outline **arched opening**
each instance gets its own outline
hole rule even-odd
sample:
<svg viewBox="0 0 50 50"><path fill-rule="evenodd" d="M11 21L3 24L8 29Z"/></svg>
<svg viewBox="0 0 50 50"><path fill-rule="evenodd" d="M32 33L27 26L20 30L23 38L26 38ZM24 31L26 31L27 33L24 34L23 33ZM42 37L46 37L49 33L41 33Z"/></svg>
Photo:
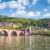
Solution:
<svg viewBox="0 0 50 50"><path fill-rule="evenodd" d="M2 30L4 36L8 36L8 32L4 30Z"/></svg>
<svg viewBox="0 0 50 50"><path fill-rule="evenodd" d="M24 33L22 32L21 31L19 36L24 36Z"/></svg>
<svg viewBox="0 0 50 50"><path fill-rule="evenodd" d="M3 31L0 31L0 36L3 36Z"/></svg>
<svg viewBox="0 0 50 50"><path fill-rule="evenodd" d="M29 33L30 32L29 27L26 31Z"/></svg>
<svg viewBox="0 0 50 50"><path fill-rule="evenodd" d="M17 34L14 30L11 34L11 36L17 36Z"/></svg>

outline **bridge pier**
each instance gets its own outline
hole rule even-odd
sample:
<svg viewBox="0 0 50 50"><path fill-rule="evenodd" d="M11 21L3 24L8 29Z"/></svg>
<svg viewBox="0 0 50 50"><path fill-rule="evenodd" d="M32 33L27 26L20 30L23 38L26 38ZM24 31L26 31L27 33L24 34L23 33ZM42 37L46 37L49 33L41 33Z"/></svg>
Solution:
<svg viewBox="0 0 50 50"><path fill-rule="evenodd" d="M27 27L25 31L25 35L29 35L33 32L31 32L31 27Z"/></svg>

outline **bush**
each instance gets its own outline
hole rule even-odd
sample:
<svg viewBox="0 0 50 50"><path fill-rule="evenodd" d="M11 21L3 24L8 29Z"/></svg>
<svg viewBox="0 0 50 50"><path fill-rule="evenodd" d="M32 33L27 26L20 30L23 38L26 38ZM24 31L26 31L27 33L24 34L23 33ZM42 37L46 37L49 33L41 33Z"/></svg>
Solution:
<svg viewBox="0 0 50 50"><path fill-rule="evenodd" d="M37 32L40 33L40 34L44 32L40 30Z"/></svg>
<svg viewBox="0 0 50 50"><path fill-rule="evenodd" d="M48 34L49 32L50 31L46 30L42 32L44 32L44 34Z"/></svg>
<svg viewBox="0 0 50 50"><path fill-rule="evenodd" d="M18 28L10 27L0 27L0 29L5 29L16 30Z"/></svg>

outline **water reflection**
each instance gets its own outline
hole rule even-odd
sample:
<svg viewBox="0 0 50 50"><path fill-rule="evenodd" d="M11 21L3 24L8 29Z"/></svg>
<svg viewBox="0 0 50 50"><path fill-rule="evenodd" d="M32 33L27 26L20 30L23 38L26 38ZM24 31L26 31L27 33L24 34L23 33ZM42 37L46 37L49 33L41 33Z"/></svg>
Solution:
<svg viewBox="0 0 50 50"><path fill-rule="evenodd" d="M11 36L7 37L1 36L0 39L0 50L50 50L50 37L42 36Z"/></svg>

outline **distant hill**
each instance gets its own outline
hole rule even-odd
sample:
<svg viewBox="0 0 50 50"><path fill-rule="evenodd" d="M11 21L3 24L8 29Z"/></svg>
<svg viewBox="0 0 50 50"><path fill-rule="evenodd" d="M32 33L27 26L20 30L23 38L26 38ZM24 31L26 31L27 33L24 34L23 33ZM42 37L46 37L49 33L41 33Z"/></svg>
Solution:
<svg viewBox="0 0 50 50"><path fill-rule="evenodd" d="M4 22L11 23L9 22L16 23L14 24L21 26L19 27L24 27L32 25L33 26L46 27L48 26L48 22L50 19L50 18L40 19L30 19L22 18L12 17L4 16L0 15L0 22Z"/></svg>

